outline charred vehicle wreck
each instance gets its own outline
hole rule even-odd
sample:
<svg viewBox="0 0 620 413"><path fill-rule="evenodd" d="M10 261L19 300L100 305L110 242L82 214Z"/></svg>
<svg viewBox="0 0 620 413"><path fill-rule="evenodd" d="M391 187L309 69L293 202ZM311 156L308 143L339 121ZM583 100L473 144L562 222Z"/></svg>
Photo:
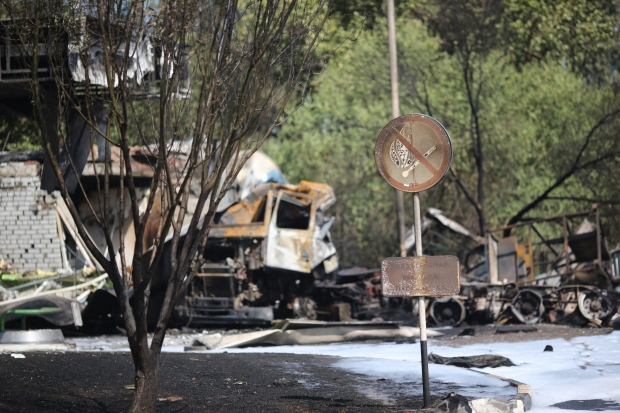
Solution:
<svg viewBox="0 0 620 413"><path fill-rule="evenodd" d="M590 210L524 221L510 227L504 227L488 233L486 238L477 236L435 208L429 208L421 222L426 255L443 255L447 253L460 256L462 281L459 295L428 300L427 316L430 326L457 326L461 324L521 324L554 323L585 327L620 326L619 300L620 284L620 249L610 250L605 237L598 208L595 204ZM401 321L414 324L418 312L415 300L404 298L387 298L382 296L379 269L358 269L340 270L334 280L315 283L314 297L319 309L332 309L332 319L343 321L348 317L363 320L377 319ZM414 242L411 230L406 245L413 250Z"/></svg>
<svg viewBox="0 0 620 413"><path fill-rule="evenodd" d="M620 250L610 251L605 240L598 209L595 204L592 209L575 213L525 221L519 224L489 232L484 244L485 258L472 261L477 263L463 272L467 281L462 283L460 295L434 300L429 307L430 322L436 325L457 325L466 320L469 324L502 323L506 322L529 324L544 322L597 327L611 325L618 315L620 280L619 274Z"/></svg>
<svg viewBox="0 0 620 413"><path fill-rule="evenodd" d="M329 231L334 219L326 217L325 212L335 201L335 196L331 187L324 184L303 181L298 185L267 183L254 188L247 197L217 214L203 254L207 261L189 286L183 298L177 303L173 323L179 325L190 324L194 326L219 324L232 325L269 325L274 318L312 317L316 306L312 298L315 280L324 278L338 269L338 259ZM152 289L151 297L152 305L160 305L157 301L163 299L168 261L164 253L161 270Z"/></svg>

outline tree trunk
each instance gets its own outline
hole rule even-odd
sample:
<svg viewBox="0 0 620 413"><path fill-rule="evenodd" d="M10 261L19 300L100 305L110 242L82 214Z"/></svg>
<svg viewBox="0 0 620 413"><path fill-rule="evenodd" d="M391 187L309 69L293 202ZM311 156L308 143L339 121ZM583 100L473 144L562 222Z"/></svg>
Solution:
<svg viewBox="0 0 620 413"><path fill-rule="evenodd" d="M158 387L158 373L159 353L155 354L149 350L146 350L147 354L142 356L138 361L134 357L135 365L135 395L131 406L128 411L130 413L154 413L156 410L156 403Z"/></svg>

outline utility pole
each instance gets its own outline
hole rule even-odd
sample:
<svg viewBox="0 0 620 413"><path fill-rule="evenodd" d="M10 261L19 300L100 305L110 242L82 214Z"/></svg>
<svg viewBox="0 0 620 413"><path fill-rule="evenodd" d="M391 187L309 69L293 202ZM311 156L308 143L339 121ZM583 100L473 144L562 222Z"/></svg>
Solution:
<svg viewBox="0 0 620 413"><path fill-rule="evenodd" d="M392 115L392 120L400 116L398 82L397 54L395 28L395 23L394 0L387 0L388 18L388 33L389 53L390 67L391 89ZM406 257L405 238L406 227L405 229L404 194L400 191L396 189L397 211L399 226L399 235L400 257Z"/></svg>
<svg viewBox="0 0 620 413"><path fill-rule="evenodd" d="M391 84L392 120L400 116L398 84L397 49L396 44L395 21L394 0L387 0L388 18L388 34ZM423 382L423 401L425 409L430 406L430 397L428 368L427 345L426 328L425 297L419 296L418 303L421 335L420 339L421 347L421 358ZM405 238L404 194L400 190L396 189L397 208L399 225L400 249L400 257L406 257ZM420 213L419 193L413 193L415 224L414 222L416 256L421 258L422 254L421 224Z"/></svg>

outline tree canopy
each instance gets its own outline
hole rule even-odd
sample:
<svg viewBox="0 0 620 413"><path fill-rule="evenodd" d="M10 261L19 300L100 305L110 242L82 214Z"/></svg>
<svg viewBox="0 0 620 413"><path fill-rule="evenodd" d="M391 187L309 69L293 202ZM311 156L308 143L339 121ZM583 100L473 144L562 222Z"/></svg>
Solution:
<svg viewBox="0 0 620 413"><path fill-rule="evenodd" d="M552 215L586 209L596 202L603 208L607 233L615 244L619 234L612 224L618 220L618 198L613 188L617 179L619 102L611 58L614 52L615 30L602 22L616 21L616 10L611 3L604 13L587 14L592 6L586 2L476 2L432 1L400 4L401 15L397 27L401 112L430 114L445 125L454 142L453 172L437 187L422 194L423 207L437 207L478 233L526 218ZM375 140L382 127L390 120L390 90L386 24L375 18L373 26L339 48L324 76L315 78L310 98L288 120L276 138L268 143L267 150L291 180L311 178L333 184L338 198L334 236L344 265L377 266L382 257L398 255L396 208L392 190L376 172L373 154ZM530 25L533 38L524 37L525 26ZM528 12L542 20L535 24ZM406 211L413 211L409 199Z"/></svg>

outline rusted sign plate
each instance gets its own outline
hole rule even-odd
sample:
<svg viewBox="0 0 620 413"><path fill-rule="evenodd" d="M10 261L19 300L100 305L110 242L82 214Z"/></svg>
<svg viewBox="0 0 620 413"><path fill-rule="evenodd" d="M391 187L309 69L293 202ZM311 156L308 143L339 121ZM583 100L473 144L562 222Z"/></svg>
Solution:
<svg viewBox="0 0 620 413"><path fill-rule="evenodd" d="M381 266L382 292L383 296L390 297L419 296L449 296L459 294L460 290L460 278L458 257L454 256L424 256L418 257L387 258L383 260Z"/></svg>
<svg viewBox="0 0 620 413"><path fill-rule="evenodd" d="M451 140L445 128L436 120L430 116L418 114L411 114L396 118L386 125L378 136L375 147L375 159L378 170L384 179L396 189L406 192L418 192L423 191L437 184L443 177L449 168L452 160L452 145Z"/></svg>

